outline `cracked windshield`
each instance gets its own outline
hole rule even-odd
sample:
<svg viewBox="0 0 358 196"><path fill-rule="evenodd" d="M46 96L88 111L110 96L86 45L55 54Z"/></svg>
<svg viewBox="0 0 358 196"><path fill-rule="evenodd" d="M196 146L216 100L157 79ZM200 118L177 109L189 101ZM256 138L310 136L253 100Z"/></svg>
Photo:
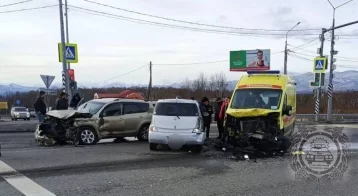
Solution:
<svg viewBox="0 0 358 196"><path fill-rule="evenodd" d="M358 196L358 57L356 53L358 44L358 0L278 0L272 1L196 0L0 0L0 196L140 196L144 195L163 196L234 196L239 195L262 196Z"/></svg>

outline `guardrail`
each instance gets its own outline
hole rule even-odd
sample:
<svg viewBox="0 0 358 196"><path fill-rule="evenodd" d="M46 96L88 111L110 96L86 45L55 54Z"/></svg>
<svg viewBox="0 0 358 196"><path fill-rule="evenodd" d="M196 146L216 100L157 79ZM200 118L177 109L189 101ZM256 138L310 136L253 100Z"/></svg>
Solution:
<svg viewBox="0 0 358 196"><path fill-rule="evenodd" d="M358 114L332 114L332 122L358 122ZM296 121L311 121L309 122L315 121L316 114L297 114L296 117ZM325 114L320 114L319 117L319 122L325 122L327 117L327 115Z"/></svg>

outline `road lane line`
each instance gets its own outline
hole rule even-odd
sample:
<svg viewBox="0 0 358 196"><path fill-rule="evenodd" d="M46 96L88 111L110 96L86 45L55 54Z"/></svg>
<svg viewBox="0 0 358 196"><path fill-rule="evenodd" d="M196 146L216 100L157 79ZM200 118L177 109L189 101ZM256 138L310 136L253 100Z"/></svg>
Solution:
<svg viewBox="0 0 358 196"><path fill-rule="evenodd" d="M3 178L11 185L26 196L56 196L56 195L50 192L33 181L22 174L18 172L2 161L0 159L0 176Z"/></svg>

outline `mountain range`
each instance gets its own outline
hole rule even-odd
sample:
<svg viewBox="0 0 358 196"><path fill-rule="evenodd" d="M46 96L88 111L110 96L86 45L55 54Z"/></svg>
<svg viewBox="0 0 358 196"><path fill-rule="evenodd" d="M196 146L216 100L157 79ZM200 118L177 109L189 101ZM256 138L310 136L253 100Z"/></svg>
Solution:
<svg viewBox="0 0 358 196"><path fill-rule="evenodd" d="M352 70L341 72L334 72L333 85L334 83L334 91L347 91L349 90L358 91L358 71ZM297 85L297 93L312 93L312 89L309 87L309 83L313 80L313 73L310 72L306 73L289 73L289 75L293 77L296 81ZM43 87L37 86L24 86L12 83L10 84L0 84L0 95L9 94L17 92L24 92L35 91ZM117 82L109 83L111 82L99 85L79 85L78 88L97 88L124 87L128 88L133 86L142 87L146 87L147 85L130 84ZM181 85L181 83L174 83L167 85L153 85L156 87L170 87L179 88ZM238 80L232 80L228 82L228 89L234 89L234 88ZM53 84L50 88L55 89L61 88L61 85L57 84ZM327 88L329 75L326 73L325 82L325 88Z"/></svg>

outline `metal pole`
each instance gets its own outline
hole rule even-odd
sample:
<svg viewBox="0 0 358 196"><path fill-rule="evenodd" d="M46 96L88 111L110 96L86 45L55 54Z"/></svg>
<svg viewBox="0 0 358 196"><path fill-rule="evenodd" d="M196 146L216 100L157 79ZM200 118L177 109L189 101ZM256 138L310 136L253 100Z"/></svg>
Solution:
<svg viewBox="0 0 358 196"><path fill-rule="evenodd" d="M287 75L287 54L288 56L287 52L288 54L287 47L287 34L286 34L285 49L284 64L284 74Z"/></svg>
<svg viewBox="0 0 358 196"><path fill-rule="evenodd" d="M287 45L287 37L289 32L291 31L301 23L299 22L289 30L287 31L286 36L285 47L285 51L284 66L284 74L287 75L287 52L288 54Z"/></svg>
<svg viewBox="0 0 358 196"><path fill-rule="evenodd" d="M317 90L316 91L316 97L315 108L315 112L316 114L315 119L318 123L319 119L320 109L321 89L322 91L321 86L321 82L320 80L319 82L319 86ZM325 41L324 36L324 35L326 31L327 30L323 28L320 37L321 44L319 54L322 58L323 57L324 41ZM321 76L320 75L320 79L321 81Z"/></svg>
<svg viewBox="0 0 358 196"><path fill-rule="evenodd" d="M66 25L65 23L66 37L66 43L69 43L69 34L68 19L68 7L67 0L65 0L65 17ZM73 92L73 88L69 88L68 94L69 98L69 102L72 98ZM71 68L70 63L67 63L67 69L69 70Z"/></svg>
<svg viewBox="0 0 358 196"><path fill-rule="evenodd" d="M327 122L331 122L332 110L332 103L333 85L333 66L334 48L335 41L334 40L335 36L334 32L335 22L335 11L334 9L333 16L332 27L331 38L331 42L330 59L330 71L329 78L328 93L328 97L327 114Z"/></svg>
<svg viewBox="0 0 358 196"><path fill-rule="evenodd" d="M59 0L60 23L61 39L62 51L63 63L62 61L64 76L65 74L65 84L64 88L66 93L69 93L69 78L67 68L66 52L65 37L64 27L63 12L63 7L62 0Z"/></svg>
<svg viewBox="0 0 358 196"><path fill-rule="evenodd" d="M68 7L67 0L65 0L65 11L66 11L65 13L66 27L65 26L66 30L66 43L69 43L69 34L68 19ZM68 69L70 69L70 63L68 63Z"/></svg>

